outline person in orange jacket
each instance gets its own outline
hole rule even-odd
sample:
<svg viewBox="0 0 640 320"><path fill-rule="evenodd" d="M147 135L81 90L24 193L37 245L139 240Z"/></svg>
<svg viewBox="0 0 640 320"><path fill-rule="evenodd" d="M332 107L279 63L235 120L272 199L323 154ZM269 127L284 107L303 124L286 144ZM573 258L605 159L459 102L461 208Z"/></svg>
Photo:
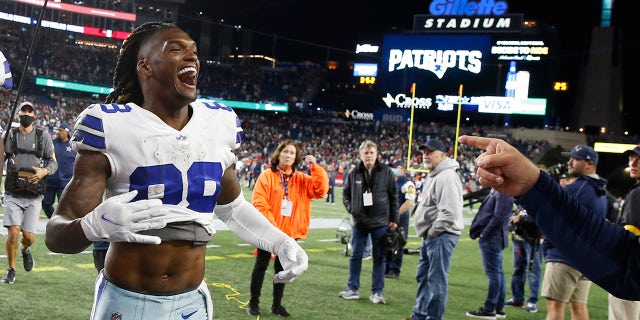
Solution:
<svg viewBox="0 0 640 320"><path fill-rule="evenodd" d="M316 158L312 155L305 155L304 164L309 168L311 175L295 170L302 164L303 160L300 147L294 140L288 139L280 143L270 158L270 170L266 170L261 173L256 182L253 191L252 204L275 226L291 237L296 240L305 239L308 233L310 222L311 199L320 199L325 197L329 188L328 172L316 162ZM259 299L266 270L269 264L271 253L258 248L256 258L251 277L250 290L251 296L247 310L248 314L256 316L260 315L259 308ZM271 309L272 314L287 317L291 316L281 304L284 291L284 283L273 283L273 301ZM282 266L278 257L275 258L274 268L276 273L282 270Z"/></svg>

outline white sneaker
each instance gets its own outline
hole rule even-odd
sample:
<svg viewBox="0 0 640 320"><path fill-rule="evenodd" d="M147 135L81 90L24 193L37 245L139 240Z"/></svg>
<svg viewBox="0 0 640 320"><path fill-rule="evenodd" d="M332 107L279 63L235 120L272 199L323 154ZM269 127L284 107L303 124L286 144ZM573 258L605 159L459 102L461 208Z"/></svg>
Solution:
<svg viewBox="0 0 640 320"><path fill-rule="evenodd" d="M360 297L357 291L352 290L348 288L339 293L339 297L349 300L354 299L359 299Z"/></svg>
<svg viewBox="0 0 640 320"><path fill-rule="evenodd" d="M528 302L525 307L525 310L530 313L537 313L538 311L537 304L529 302Z"/></svg>
<svg viewBox="0 0 640 320"><path fill-rule="evenodd" d="M374 293L370 295L369 299L375 304L386 304L386 300L384 298L381 293Z"/></svg>

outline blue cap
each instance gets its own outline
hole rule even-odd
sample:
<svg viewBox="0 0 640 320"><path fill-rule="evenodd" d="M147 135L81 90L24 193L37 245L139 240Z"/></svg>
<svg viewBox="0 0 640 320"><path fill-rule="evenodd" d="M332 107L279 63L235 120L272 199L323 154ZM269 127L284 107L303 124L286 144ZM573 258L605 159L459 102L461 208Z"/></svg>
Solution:
<svg viewBox="0 0 640 320"><path fill-rule="evenodd" d="M70 126L67 124L63 122L61 122L58 126L53 129L59 130L57 129L63 129L67 131L68 132L70 132Z"/></svg>
<svg viewBox="0 0 640 320"><path fill-rule="evenodd" d="M623 154L627 156L633 153L640 156L640 144L631 149L627 150L626 150Z"/></svg>
<svg viewBox="0 0 640 320"><path fill-rule="evenodd" d="M446 152L447 150L445 145L440 141L436 139L429 139L425 144L419 145L418 149L420 150L427 149L430 151L440 150L438 151Z"/></svg>
<svg viewBox="0 0 640 320"><path fill-rule="evenodd" d="M564 156L571 157L582 160L592 161L596 166L598 162L598 155L593 148L582 144L576 146L569 152L562 152L561 154Z"/></svg>

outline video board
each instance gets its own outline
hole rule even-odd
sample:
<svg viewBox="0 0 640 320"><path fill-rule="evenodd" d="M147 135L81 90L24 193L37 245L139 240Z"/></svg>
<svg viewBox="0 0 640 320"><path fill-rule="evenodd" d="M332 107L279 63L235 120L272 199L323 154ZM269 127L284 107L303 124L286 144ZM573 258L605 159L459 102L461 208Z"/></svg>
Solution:
<svg viewBox="0 0 640 320"><path fill-rule="evenodd" d="M549 50L543 39L531 39L518 35L504 35L470 34L463 35L447 34L405 34L384 34L377 82L383 103L390 107L409 108L406 97L411 95L410 88L415 82L416 98L412 101L423 101L416 109L429 110L450 111L460 104L463 111L491 113L545 115L546 97L550 89L544 87L547 71L544 61ZM462 97L457 97L462 84Z"/></svg>

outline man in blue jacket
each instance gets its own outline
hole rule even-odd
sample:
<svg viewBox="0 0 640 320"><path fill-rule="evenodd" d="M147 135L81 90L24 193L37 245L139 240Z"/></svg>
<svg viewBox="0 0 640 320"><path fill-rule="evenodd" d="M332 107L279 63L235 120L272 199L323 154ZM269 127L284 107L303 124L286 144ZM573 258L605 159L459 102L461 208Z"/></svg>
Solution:
<svg viewBox="0 0 640 320"><path fill-rule="evenodd" d="M587 303L591 285L591 281L571 264L565 256L564 252L554 246L553 242L545 238L543 243L546 265L543 280L541 295L546 298L547 312L547 319L563 319L566 306L570 305L572 319L588 319L588 312ZM568 174L577 178L573 182L565 186L565 190L580 203L605 219L608 205L605 188L607 181L597 175L596 170L599 155L591 147L584 145L577 145L569 152L563 152L562 155L569 157L568 166Z"/></svg>
<svg viewBox="0 0 640 320"><path fill-rule="evenodd" d="M54 205L57 199L59 200L64 189L71 179L73 175L74 162L77 153L72 148L70 144L70 126L65 123L60 123L60 125L54 128L56 131L56 138L52 140L56 159L59 168L47 178L47 185L42 202L42 207L48 219L52 217L54 210Z"/></svg>
<svg viewBox="0 0 640 320"><path fill-rule="evenodd" d="M488 280L488 291L484 304L477 309L466 313L468 317L484 319L488 317L496 317L505 318L507 314L504 313L506 290L506 280L503 268L503 250L508 246L509 238L509 218L512 214L515 199L511 196L502 195L493 188L483 202L474 218L470 227L470 237L473 239L479 238L478 243L481 252L483 268Z"/></svg>
<svg viewBox="0 0 640 320"><path fill-rule="evenodd" d="M567 260L596 284L608 292L621 299L640 300L640 238L631 232L602 218L602 213L593 211L574 199L548 174L542 171L532 162L514 147L502 139L468 136L464 135L459 138L459 143L486 150L475 160L478 166L476 174L481 185L493 187L501 193L518 197L520 203L550 241L566 255Z"/></svg>

